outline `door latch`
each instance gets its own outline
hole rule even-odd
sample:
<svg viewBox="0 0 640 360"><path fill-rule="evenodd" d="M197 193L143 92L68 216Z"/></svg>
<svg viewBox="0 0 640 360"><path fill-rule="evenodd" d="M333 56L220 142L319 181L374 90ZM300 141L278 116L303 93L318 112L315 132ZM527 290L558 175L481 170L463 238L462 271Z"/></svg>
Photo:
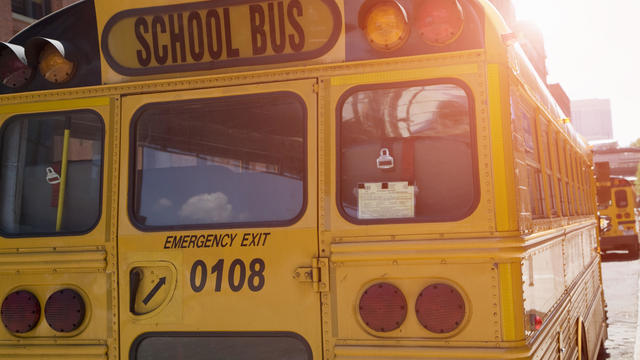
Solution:
<svg viewBox="0 0 640 360"><path fill-rule="evenodd" d="M325 292L329 291L329 258L313 258L311 267L300 267L296 268L293 277L300 282L308 282L312 283L314 292Z"/></svg>

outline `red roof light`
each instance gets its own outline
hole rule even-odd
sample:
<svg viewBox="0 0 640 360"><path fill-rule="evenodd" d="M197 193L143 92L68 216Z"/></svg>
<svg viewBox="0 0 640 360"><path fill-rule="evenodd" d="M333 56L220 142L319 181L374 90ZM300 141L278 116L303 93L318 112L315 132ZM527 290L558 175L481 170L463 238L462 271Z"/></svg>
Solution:
<svg viewBox="0 0 640 360"><path fill-rule="evenodd" d="M21 46L4 42L0 42L0 82L6 86L12 88L18 88L28 83L32 76L33 72L32 68L28 64L25 54L25 49Z"/></svg>
<svg viewBox="0 0 640 360"><path fill-rule="evenodd" d="M416 19L416 29L424 41L430 45L441 46L449 44L458 38L462 31L464 22L464 16L461 5L455 0L425 0L419 8Z"/></svg>

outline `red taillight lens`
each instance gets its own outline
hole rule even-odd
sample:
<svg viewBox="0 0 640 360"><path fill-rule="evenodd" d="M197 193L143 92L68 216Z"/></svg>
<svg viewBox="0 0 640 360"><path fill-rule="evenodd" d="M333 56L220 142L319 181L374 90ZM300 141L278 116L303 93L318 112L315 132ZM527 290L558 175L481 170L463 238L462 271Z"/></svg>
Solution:
<svg viewBox="0 0 640 360"><path fill-rule="evenodd" d="M17 88L22 86L29 82L33 73L32 69L28 65L25 55L24 49L20 46L2 42L4 43L0 43L0 80L6 87Z"/></svg>
<svg viewBox="0 0 640 360"><path fill-rule="evenodd" d="M396 286L386 283L379 283L371 286L364 292L360 299L359 306L360 316L366 325L375 331L380 332L388 332L397 329L404 322L407 312L407 305L406 300L402 292Z"/></svg>
<svg viewBox="0 0 640 360"><path fill-rule="evenodd" d="M535 331L540 329L542 327L543 321L541 317L534 313L530 313L529 316L529 328L531 331Z"/></svg>
<svg viewBox="0 0 640 360"><path fill-rule="evenodd" d="M1 317L4 325L10 332L17 333L24 333L30 331L36 326L40 318L41 308L38 299L30 292L22 290L20 291L16 291L8 295L3 301L1 309Z"/></svg>
<svg viewBox="0 0 640 360"><path fill-rule="evenodd" d="M50 327L56 331L61 332L70 332L75 330L83 323L85 316L85 303L80 294L72 289L62 289L52 294L48 299L45 305L45 317Z"/></svg>
<svg viewBox="0 0 640 360"><path fill-rule="evenodd" d="M416 19L416 29L424 41L431 45L441 46L451 43L461 34L464 22L464 15L461 7L457 0L425 0L419 8Z"/></svg>
<svg viewBox="0 0 640 360"><path fill-rule="evenodd" d="M459 327L464 319L465 315L465 303L461 294L453 287L446 284L439 283L430 285L423 289L419 295L416 302L416 312L419 322L428 330L434 333L447 333L452 331Z"/></svg>
<svg viewBox="0 0 640 360"><path fill-rule="evenodd" d="M629 213L625 213L624 216L626 218L630 218L630 214Z"/></svg>
<svg viewBox="0 0 640 360"><path fill-rule="evenodd" d="M540 317L536 315L535 318L535 325L534 325L536 330L539 330L541 327L543 322L541 317Z"/></svg>
<svg viewBox="0 0 640 360"><path fill-rule="evenodd" d="M616 213L616 219L622 219L622 215L618 213L617 215Z"/></svg>

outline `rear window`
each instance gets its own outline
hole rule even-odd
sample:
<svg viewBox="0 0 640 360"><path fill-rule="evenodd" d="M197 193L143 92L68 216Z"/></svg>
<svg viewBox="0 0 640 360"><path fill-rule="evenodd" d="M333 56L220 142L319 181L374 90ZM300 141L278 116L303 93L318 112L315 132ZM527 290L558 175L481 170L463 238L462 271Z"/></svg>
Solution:
<svg viewBox="0 0 640 360"><path fill-rule="evenodd" d="M615 193L615 197L616 207L620 208L624 208L628 206L629 204L626 190L616 190Z"/></svg>
<svg viewBox="0 0 640 360"><path fill-rule="evenodd" d="M262 360L312 360L312 355L308 343L299 335L291 333L182 333L160 334L151 333L143 335L136 340L131 348L130 359L135 360L172 360L179 359L202 360L243 360L247 359Z"/></svg>
<svg viewBox="0 0 640 360"><path fill-rule="evenodd" d="M289 92L279 92L148 104L137 113L133 126L133 181L131 202L132 219L140 228L194 228L256 226L269 226L292 223L301 215L305 207L306 175L306 131L307 111L303 100L296 94Z"/></svg>
<svg viewBox="0 0 640 360"><path fill-rule="evenodd" d="M453 80L451 83L419 83L358 87L346 93L340 101L337 114L339 133L339 189L338 200L343 216L353 222L431 222L459 220L469 215L477 204L479 198L473 101L469 89L464 85Z"/></svg>
<svg viewBox="0 0 640 360"><path fill-rule="evenodd" d="M96 225L100 217L104 126L101 118L97 113L90 111L70 111L16 116L6 121L2 128L0 148L0 233L10 236L58 235L80 233L86 233Z"/></svg>

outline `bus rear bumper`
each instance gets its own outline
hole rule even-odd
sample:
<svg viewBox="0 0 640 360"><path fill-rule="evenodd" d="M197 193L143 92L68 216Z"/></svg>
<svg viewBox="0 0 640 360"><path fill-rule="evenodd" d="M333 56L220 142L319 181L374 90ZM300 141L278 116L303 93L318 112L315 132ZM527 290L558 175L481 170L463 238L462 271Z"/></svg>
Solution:
<svg viewBox="0 0 640 360"><path fill-rule="evenodd" d="M602 237L600 243L601 251L605 253L609 251L628 250L630 255L637 256L639 247L638 235L626 235L624 236Z"/></svg>
<svg viewBox="0 0 640 360"><path fill-rule="evenodd" d="M512 348L490 348L468 347L461 348L443 347L405 347L383 346L335 346L335 360L359 360L372 359L381 360L404 359L530 359L531 355L531 348L527 346Z"/></svg>
<svg viewBox="0 0 640 360"><path fill-rule="evenodd" d="M108 356L107 351L107 345L103 344L50 344L46 345L26 344L15 345L5 342L0 347L0 359L7 360L35 360L48 359L69 360L73 359L94 360L107 360Z"/></svg>

